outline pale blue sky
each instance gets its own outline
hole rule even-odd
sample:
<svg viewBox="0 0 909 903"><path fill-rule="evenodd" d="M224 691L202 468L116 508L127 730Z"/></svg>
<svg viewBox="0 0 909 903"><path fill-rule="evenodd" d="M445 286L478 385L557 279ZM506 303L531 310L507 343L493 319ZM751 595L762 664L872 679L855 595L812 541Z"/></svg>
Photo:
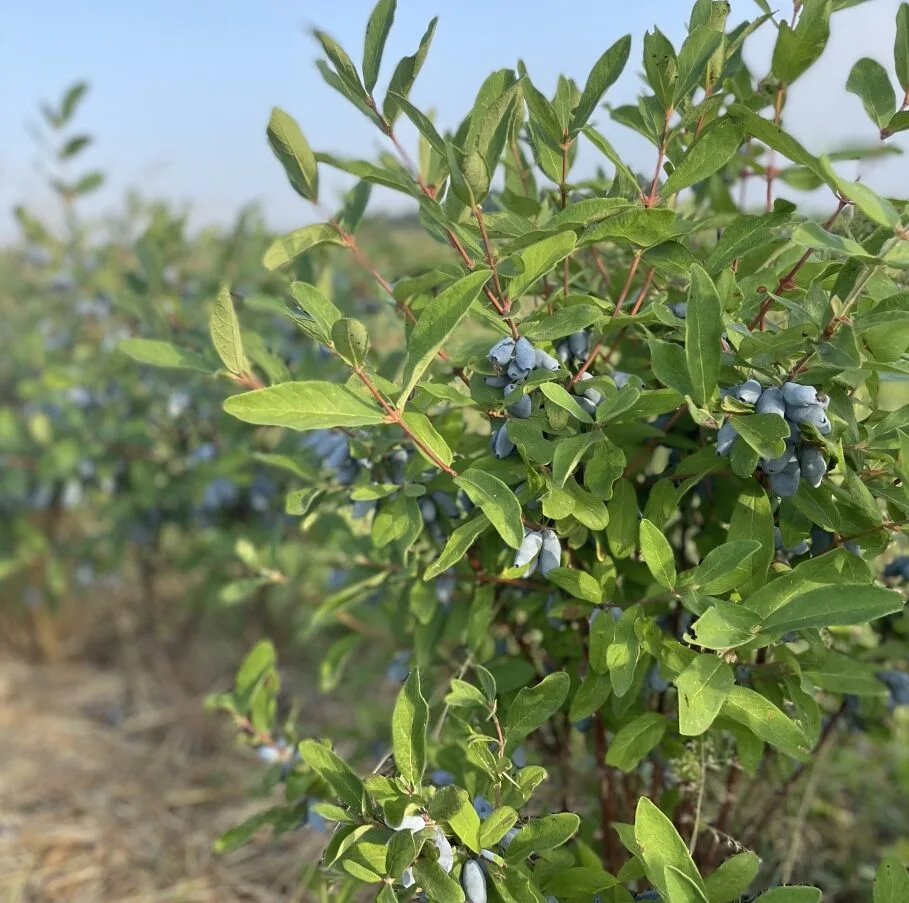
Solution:
<svg viewBox="0 0 909 903"><path fill-rule="evenodd" d="M11 1L5 6L0 35L0 241L16 235L9 210L20 201L47 216L53 206L33 166L37 153L24 127L41 99L54 99L77 77L93 84L77 122L98 139L83 161L106 170L110 181L87 208L93 212L116 209L127 187L140 187L144 194L190 202L196 224L228 221L242 203L259 199L272 226L289 229L312 218L309 207L291 191L263 136L271 105L281 106L297 117L314 148L369 158L383 142L377 130L324 83L313 65L319 52L306 28L314 24L333 35L359 64L371 0L38 0L29 3ZM596 57L624 32L634 36L631 62L608 98L615 103L631 101L639 81L642 33L656 23L679 46L690 8L689 0L458 0L399 0L396 22L386 49L378 96L399 57L413 52L430 17L441 18L430 54L411 97L423 109L435 105L442 127L454 126L469 107L480 83L489 71L524 59L535 83L550 94L560 71L582 83ZM863 6L837 14L830 43L819 65L793 87L784 124L816 152L830 149L836 141L876 138L857 98L843 91L848 68L862 55L877 57L892 71L893 22L900 0L871 0ZM909 163L905 157L873 165L862 176L879 189L909 196ZM598 109L595 118L634 164L649 170L652 150ZM748 59L763 73L773 36L768 26L752 43ZM759 14L753 0L732 0L734 21ZM326 173L327 199L344 183ZM398 202L390 193L375 192L375 204ZM581 156L578 172L593 166L593 151ZM776 2L788 14L789 0Z"/></svg>

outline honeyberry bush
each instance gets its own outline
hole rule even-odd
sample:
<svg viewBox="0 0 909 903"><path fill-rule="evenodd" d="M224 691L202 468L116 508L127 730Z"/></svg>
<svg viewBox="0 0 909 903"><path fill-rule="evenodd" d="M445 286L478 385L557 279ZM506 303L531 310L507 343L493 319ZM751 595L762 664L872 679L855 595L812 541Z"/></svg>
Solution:
<svg viewBox="0 0 909 903"><path fill-rule="evenodd" d="M22 250L4 255L0 300L4 322L0 344L0 454L0 581L3 604L47 613L68 597L94 598L118 589L141 594L148 622L169 617L163 586L182 573L188 597L178 616L197 625L199 612L244 604L286 612L291 594L284 578L300 569L305 551L292 535L295 524L273 500L282 498L295 478L266 459L251 456L244 425L216 415L223 397L209 335L210 299L229 272L249 318L269 324L269 344L247 340L247 354L276 379L286 378L288 363L319 358L319 349L302 347L283 320L255 301L274 279L260 265L267 238L256 211L244 210L226 236L209 232L189 239L184 214L134 197L117 220L96 223L82 215L82 199L103 181L103 173L86 168L82 161L93 154L93 138L78 129L78 115L89 89L80 82L67 90L59 102L41 107L49 186L61 203L61 227L51 227L24 208L15 210L25 241ZM149 365L140 370L118 347L141 360L159 360L163 345L137 337L147 329L200 351L168 359L182 369L174 374Z"/></svg>
<svg viewBox="0 0 909 903"><path fill-rule="evenodd" d="M389 148L374 163L315 152L290 114L273 109L266 136L295 191L315 205L320 219L276 240L264 253L265 267L288 275L276 307L330 357L314 378L284 379L253 360L227 285L218 294L210 332L224 368L247 388L223 402L226 413L262 429L248 433L312 469L286 499L319 562L326 546L343 559L339 587L306 613L306 636L327 645L321 672L337 684L348 664L383 638L395 653L389 675L403 683L392 709L388 755L365 764L363 746L309 737L282 700L274 648L265 640L243 661L232 692L212 698L270 767L266 783L284 786L284 801L220 838L220 850L240 845L260 828L328 827L322 858L307 873L323 899L350 899L366 886L381 901L672 901L797 903L821 899L818 888L791 885L792 868L758 858L791 791L844 727L884 733L909 696L903 558L882 574L876 560L906 531L909 406L882 410L885 388L909 375L909 206L844 177L838 163L882 151L874 144L909 126L909 5L898 10L893 61L902 101L883 62L863 58L843 78L870 115L869 150L814 156L786 130L786 93L823 53L833 12L855 3L811 0L781 19L763 2L760 17L727 30L728 3L698 0L679 49L655 28L637 46L625 35L604 52L581 87L562 77L552 98L542 93L522 64L490 74L458 129L445 134L408 99L437 27L433 19L415 52L394 67L380 105L375 87L396 3L382 0L369 18L360 68L330 36L316 30L324 79L376 126ZM391 282L367 258L355 234L374 183L412 197L426 232L451 249L449 263ZM377 297L400 315L399 348L375 350L368 327L336 307L326 280L299 277L303 260L315 266L345 254L373 277ZM896 858L883 858L872 893L876 903L909 899L909 874ZM643 175L616 153L607 135L629 127L652 144L654 161ZM645 91L635 105L611 106L608 92L635 52L643 67ZM323 209L318 174L329 166L358 179L338 212ZM781 187L824 189L833 211L823 224L778 194ZM748 70L742 44L760 28L777 30L768 74ZM583 180L572 173L581 144L606 168ZM760 183L766 209L746 210L738 186ZM414 158L400 134L404 119L419 133Z"/></svg>

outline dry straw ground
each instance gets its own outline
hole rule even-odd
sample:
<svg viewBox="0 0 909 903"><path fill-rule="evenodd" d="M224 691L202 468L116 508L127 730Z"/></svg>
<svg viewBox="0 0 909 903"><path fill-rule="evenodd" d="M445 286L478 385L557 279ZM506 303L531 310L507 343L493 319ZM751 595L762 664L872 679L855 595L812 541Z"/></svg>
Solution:
<svg viewBox="0 0 909 903"><path fill-rule="evenodd" d="M305 829L273 842L266 831L254 844L226 857L211 853L211 843L218 833L269 804L246 795L261 769L251 751L237 747L223 720L202 712L204 693L225 687L241 647L234 643L183 643L179 658L166 651L168 644L136 636L129 623L129 613L120 606L94 606L91 623L65 616L52 625L0 622L0 840L0 903L231 903L245 901L272 903L309 899L299 884L300 869L325 840ZM36 644L46 655L35 657Z"/></svg>

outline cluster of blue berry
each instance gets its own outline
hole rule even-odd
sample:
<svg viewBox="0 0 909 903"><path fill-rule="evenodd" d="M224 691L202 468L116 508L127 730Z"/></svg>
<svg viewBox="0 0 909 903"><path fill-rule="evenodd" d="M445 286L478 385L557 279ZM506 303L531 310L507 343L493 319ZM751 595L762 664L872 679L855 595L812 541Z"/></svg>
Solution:
<svg viewBox="0 0 909 903"><path fill-rule="evenodd" d="M796 494L801 478L815 488L820 485L827 470L826 458L820 448L810 442L810 437L803 434L804 427L808 425L821 436L829 435L833 428L826 414L830 398L812 387L788 381L780 387L763 388L757 380L749 379L738 385L722 390L721 394L753 407L755 413L776 415L784 419L789 429L783 454L776 458L761 458L758 463L759 468L770 477L771 490L779 497L789 497ZM728 417L718 432L716 446L717 453L723 455L729 454L738 435L731 421Z"/></svg>

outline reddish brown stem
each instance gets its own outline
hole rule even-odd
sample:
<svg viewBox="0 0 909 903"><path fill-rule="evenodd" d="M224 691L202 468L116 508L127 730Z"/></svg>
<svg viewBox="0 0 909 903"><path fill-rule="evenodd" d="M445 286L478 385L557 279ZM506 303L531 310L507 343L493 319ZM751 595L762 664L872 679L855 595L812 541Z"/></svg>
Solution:
<svg viewBox="0 0 909 903"><path fill-rule="evenodd" d="M765 316L775 302L774 295L778 295L793 288L795 277L811 256L813 249L808 249L788 272L779 278L776 288L762 303L757 314L748 327L752 330L758 327L763 330ZM837 208L834 212L824 223L824 230L829 229L835 222L842 211L849 203L840 197Z"/></svg>
<svg viewBox="0 0 909 903"><path fill-rule="evenodd" d="M629 293L631 285L640 263L643 251L639 250L635 253L623 286L610 318L611 323L620 311ZM604 337L600 337L588 354L587 358L572 379L571 384L577 383L588 370L601 350L604 343Z"/></svg>

